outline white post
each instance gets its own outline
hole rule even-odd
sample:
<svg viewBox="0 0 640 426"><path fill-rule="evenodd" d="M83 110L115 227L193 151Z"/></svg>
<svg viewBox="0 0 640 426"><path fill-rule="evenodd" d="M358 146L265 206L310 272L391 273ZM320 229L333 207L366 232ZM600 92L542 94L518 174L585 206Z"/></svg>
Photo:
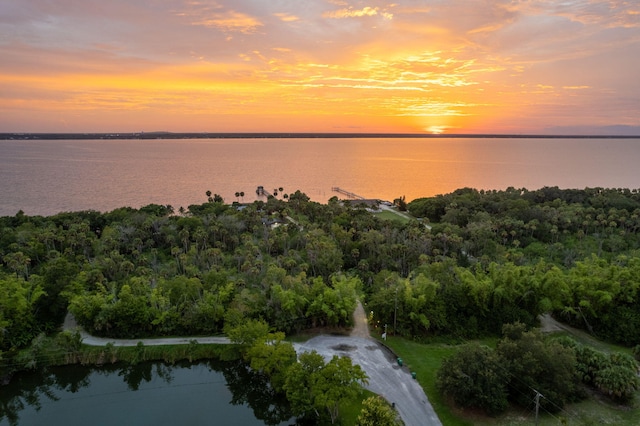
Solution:
<svg viewBox="0 0 640 426"><path fill-rule="evenodd" d="M536 405L535 410L535 422L536 426L538 426L539 403L540 397L543 397L543 395L536 390L534 389L535 393L536 391L535 402Z"/></svg>

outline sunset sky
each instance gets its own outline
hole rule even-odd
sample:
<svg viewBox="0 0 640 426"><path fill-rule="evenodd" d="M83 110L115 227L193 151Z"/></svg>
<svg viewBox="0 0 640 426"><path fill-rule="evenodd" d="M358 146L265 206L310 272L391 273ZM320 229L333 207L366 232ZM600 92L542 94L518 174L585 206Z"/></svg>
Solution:
<svg viewBox="0 0 640 426"><path fill-rule="evenodd" d="M387 1L295 0L0 0L0 132L136 132L140 131L237 132L331 132L524 133L640 133L640 1L626 1L572 0L524 0L502 1L468 0Z"/></svg>

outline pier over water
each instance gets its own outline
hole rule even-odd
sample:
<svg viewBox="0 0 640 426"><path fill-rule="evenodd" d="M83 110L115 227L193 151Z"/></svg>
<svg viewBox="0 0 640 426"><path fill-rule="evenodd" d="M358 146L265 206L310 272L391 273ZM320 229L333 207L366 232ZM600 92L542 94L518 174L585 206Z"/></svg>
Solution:
<svg viewBox="0 0 640 426"><path fill-rule="evenodd" d="M351 199L365 200L366 198L352 192L347 191L339 187L331 187L332 191L337 192L346 196L350 198Z"/></svg>

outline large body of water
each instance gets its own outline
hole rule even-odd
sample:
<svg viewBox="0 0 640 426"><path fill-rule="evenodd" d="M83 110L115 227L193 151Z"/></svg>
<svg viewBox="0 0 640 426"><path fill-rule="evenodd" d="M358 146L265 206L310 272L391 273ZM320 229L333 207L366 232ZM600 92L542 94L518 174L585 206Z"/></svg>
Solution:
<svg viewBox="0 0 640 426"><path fill-rule="evenodd" d="M404 138L356 139L288 139L108 140L0 141L0 215L15 215L20 209L29 215L49 215L64 211L92 210L109 211L122 206L139 207L152 203L172 205L175 209L206 201L205 191L221 194L226 202L236 201L235 192L245 192L244 201L254 201L256 187L262 184L267 190L282 187L287 194L299 189L316 201L324 202L336 194L331 187L339 187L368 198L391 200L404 195L407 200L449 192L462 187L485 189L526 188L532 190L548 185L562 188L611 187L640 188L640 139L563 139L475 138L419 139Z"/></svg>

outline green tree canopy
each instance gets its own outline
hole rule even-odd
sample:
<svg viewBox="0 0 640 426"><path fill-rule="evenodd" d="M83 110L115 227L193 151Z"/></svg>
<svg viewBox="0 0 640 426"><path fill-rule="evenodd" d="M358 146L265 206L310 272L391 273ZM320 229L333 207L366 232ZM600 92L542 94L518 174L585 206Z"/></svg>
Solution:
<svg viewBox="0 0 640 426"><path fill-rule="evenodd" d="M508 393L507 389L508 377L508 372L501 364L502 360L491 348L475 344L470 344L464 346L451 357L445 360L437 374L437 386L440 392L449 397L460 407L469 408L478 408L485 411L490 415L496 415L501 413L508 407Z"/></svg>
<svg viewBox="0 0 640 426"><path fill-rule="evenodd" d="M367 382L367 376L358 365L353 365L350 358L334 356L326 365L324 359L317 352L313 351L309 353L304 353L299 356L299 362L292 365L288 372L284 388L295 414L307 416L314 412L317 418L322 416L322 413L328 414L332 424L337 421L339 414L339 405L344 402L352 400L357 396L362 384Z"/></svg>
<svg viewBox="0 0 640 426"><path fill-rule="evenodd" d="M388 403L379 396L373 396L364 400L362 409L356 421L356 426L398 426L402 424L398 417L398 414L390 407Z"/></svg>

